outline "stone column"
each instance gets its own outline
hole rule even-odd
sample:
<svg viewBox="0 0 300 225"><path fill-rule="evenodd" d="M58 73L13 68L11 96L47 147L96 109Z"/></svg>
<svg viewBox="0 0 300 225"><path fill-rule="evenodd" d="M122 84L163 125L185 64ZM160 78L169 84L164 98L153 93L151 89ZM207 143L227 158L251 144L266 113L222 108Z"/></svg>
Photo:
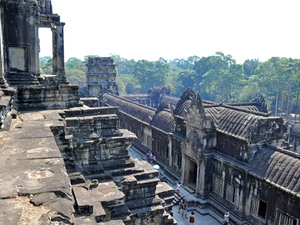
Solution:
<svg viewBox="0 0 300 225"><path fill-rule="evenodd" d="M183 153L182 158L182 163L181 170L182 168L181 178L181 182L183 185L187 185L188 181L189 169L188 171L189 165L189 160L187 160L187 158Z"/></svg>
<svg viewBox="0 0 300 225"><path fill-rule="evenodd" d="M64 62L64 29L63 29L65 24L64 23L61 23L54 25L51 30L52 30L53 42L53 74L57 75L58 79L62 85L68 83L65 75Z"/></svg>
<svg viewBox="0 0 300 225"><path fill-rule="evenodd" d="M2 36L2 26L0 25L0 87L3 88L7 87L8 85L4 76L4 63L3 59L4 59L3 55L3 51ZM1 25L2 23L2 19L0 15L0 23Z"/></svg>
<svg viewBox="0 0 300 225"><path fill-rule="evenodd" d="M172 133L169 133L168 138L168 149L169 153L168 151L169 159L169 166L168 164L169 168L172 164Z"/></svg>
<svg viewBox="0 0 300 225"><path fill-rule="evenodd" d="M197 177L196 190L196 194L200 194L198 195L203 196L205 195L205 175L206 171L205 164L205 160L201 159L197 165Z"/></svg>
<svg viewBox="0 0 300 225"><path fill-rule="evenodd" d="M204 182L205 180L203 176L204 174L203 175L203 170L200 169L201 164L202 166L201 160L197 162L197 173L196 188L196 194L200 194L199 193L203 194L203 190L205 182ZM202 171L202 175L201 173Z"/></svg>

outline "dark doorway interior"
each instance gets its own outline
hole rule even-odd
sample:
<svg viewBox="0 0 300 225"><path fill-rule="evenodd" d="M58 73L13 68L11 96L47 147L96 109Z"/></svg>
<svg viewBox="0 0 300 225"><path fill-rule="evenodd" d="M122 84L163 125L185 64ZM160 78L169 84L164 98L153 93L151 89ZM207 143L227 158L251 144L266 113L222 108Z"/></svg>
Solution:
<svg viewBox="0 0 300 225"><path fill-rule="evenodd" d="M188 186L195 190L196 190L197 174L197 164L190 160L189 175L189 177Z"/></svg>
<svg viewBox="0 0 300 225"><path fill-rule="evenodd" d="M267 217L266 216L267 207L267 203L264 202L260 200L258 212L258 215L263 218Z"/></svg>

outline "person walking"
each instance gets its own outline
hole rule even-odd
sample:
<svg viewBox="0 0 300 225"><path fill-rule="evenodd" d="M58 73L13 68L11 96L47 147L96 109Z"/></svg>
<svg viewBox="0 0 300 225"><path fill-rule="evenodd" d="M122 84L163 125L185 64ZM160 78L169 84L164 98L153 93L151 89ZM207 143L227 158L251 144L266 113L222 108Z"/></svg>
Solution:
<svg viewBox="0 0 300 225"><path fill-rule="evenodd" d="M225 221L224 225L229 225L229 212L226 212L224 215L224 221Z"/></svg>
<svg viewBox="0 0 300 225"><path fill-rule="evenodd" d="M183 197L181 197L179 204L178 212L180 215L180 210L182 209L182 205L184 202Z"/></svg>
<svg viewBox="0 0 300 225"><path fill-rule="evenodd" d="M179 195L181 186L181 182L178 182L177 185L176 191L177 195Z"/></svg>
<svg viewBox="0 0 300 225"><path fill-rule="evenodd" d="M191 212L191 214L189 218L189 225L193 225L195 222L195 217L194 212Z"/></svg>
<svg viewBox="0 0 300 225"><path fill-rule="evenodd" d="M152 156L152 152L151 151L147 153L146 156L148 162L150 163L150 161Z"/></svg>
<svg viewBox="0 0 300 225"><path fill-rule="evenodd" d="M185 200L184 203L182 205L182 214L181 215L183 220L185 215L185 219L188 219L187 214L187 203Z"/></svg>
<svg viewBox="0 0 300 225"><path fill-rule="evenodd" d="M153 152L150 159L152 165L153 163L156 159L155 154L154 156Z"/></svg>

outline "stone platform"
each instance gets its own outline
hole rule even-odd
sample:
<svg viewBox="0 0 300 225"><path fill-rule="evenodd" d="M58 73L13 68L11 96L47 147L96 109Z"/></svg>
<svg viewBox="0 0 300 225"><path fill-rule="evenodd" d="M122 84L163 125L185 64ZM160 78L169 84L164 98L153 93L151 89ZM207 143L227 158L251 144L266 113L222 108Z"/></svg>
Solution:
<svg viewBox="0 0 300 225"><path fill-rule="evenodd" d="M50 126L60 122L58 120L59 116L58 111L41 111L21 114L14 122L12 130L8 132L4 131L0 133L0 224L10 225L23 224L28 224L32 225L39 224L50 224L50 221L61 221L67 224L71 224L71 217L73 213L73 201L70 182L65 169L65 165L50 129Z"/></svg>

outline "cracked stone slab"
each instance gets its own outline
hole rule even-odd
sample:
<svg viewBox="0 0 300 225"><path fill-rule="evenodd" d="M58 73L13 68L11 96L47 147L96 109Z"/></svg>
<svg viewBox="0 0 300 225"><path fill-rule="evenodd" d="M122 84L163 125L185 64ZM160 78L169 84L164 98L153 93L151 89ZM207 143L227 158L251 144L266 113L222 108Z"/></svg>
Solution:
<svg viewBox="0 0 300 225"><path fill-rule="evenodd" d="M21 114L14 128L8 132L5 131L0 133L0 189L1 213L2 221L8 220L7 215L15 215L9 220L14 220L10 224L20 224L21 220L26 220L26 215L32 215L31 220L36 218L36 223L32 222L31 224L39 224L38 219L44 214L49 216L51 214L54 218L68 223L71 219L73 212L73 202L70 181L66 172L65 165L50 128L54 124L63 123L58 121L60 117L57 110L33 112ZM31 196L32 203L27 202L25 207L21 207L22 205L19 200L21 196ZM45 209L46 206L46 210L42 214L37 213L41 208ZM25 210L29 209L33 211L29 213ZM9 200L6 199L15 199L15 201ZM33 202L38 206L34 206Z"/></svg>

